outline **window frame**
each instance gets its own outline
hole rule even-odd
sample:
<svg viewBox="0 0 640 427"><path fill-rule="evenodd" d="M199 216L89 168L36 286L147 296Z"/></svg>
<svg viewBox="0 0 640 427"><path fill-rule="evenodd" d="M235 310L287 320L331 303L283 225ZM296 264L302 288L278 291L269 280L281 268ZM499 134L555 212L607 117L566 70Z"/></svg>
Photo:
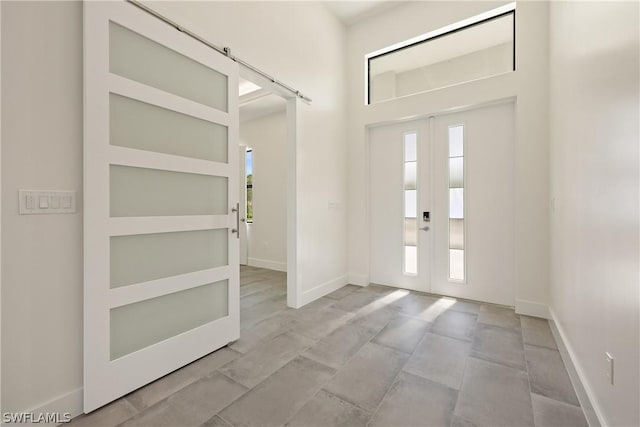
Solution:
<svg viewBox="0 0 640 427"><path fill-rule="evenodd" d="M420 273L420 265L419 230L420 195L419 180L420 175L419 156L419 133L418 129L402 132L401 140L402 144L402 214L402 275L410 277L418 277ZM412 191L406 189L405 176L407 163L415 163L416 169L416 182L415 186L416 198L416 240L415 244L416 252L416 273L407 271L406 248L413 245L406 245L406 220L411 217L406 217L406 191ZM412 161L406 161L406 137L411 134L415 135L416 147L415 146L416 155L416 159Z"/></svg>
<svg viewBox="0 0 640 427"><path fill-rule="evenodd" d="M378 58L450 35L509 15L513 15L513 51L512 72L516 70L516 7L514 2L479 15L446 26L412 39L410 39L365 55L365 84L366 88L365 93L365 105L372 105L371 100L371 61Z"/></svg>
<svg viewBox="0 0 640 427"><path fill-rule="evenodd" d="M468 165L467 150L467 131L468 125L466 120L453 123L447 125L447 165L446 169L447 173L447 282L455 284L462 284L464 285L468 283L468 271L467 267L468 257L468 243L467 238L468 218L467 214L468 206L467 202L468 196L468 188L467 183L468 176L467 169ZM463 211L462 218L451 218L450 213L451 193L450 178L451 176L450 163L451 158L463 158L463 172L462 187L452 187L454 188L463 188ZM463 279L451 278L451 234L450 223L451 219L458 219L462 220L463 227ZM463 141L462 139L463 152L462 156L457 156L451 157L450 146L450 128L463 127Z"/></svg>

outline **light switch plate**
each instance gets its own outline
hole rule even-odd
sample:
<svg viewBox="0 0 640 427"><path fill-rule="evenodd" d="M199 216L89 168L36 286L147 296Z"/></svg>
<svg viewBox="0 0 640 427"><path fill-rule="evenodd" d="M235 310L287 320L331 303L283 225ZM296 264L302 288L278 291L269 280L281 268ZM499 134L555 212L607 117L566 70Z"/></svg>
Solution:
<svg viewBox="0 0 640 427"><path fill-rule="evenodd" d="M28 190L19 190L19 210L20 214L64 214L76 212L76 191L50 191Z"/></svg>

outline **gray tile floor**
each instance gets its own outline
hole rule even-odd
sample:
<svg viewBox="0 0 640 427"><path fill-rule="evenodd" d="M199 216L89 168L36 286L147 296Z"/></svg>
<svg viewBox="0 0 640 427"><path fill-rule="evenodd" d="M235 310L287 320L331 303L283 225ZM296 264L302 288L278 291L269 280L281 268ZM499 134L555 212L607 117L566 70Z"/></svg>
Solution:
<svg viewBox="0 0 640 427"><path fill-rule="evenodd" d="M234 344L219 350L136 391L91 414L73 419L72 426L364 426L587 426L586 421L546 321L518 315L511 309L373 285L365 288L349 285L298 310L286 308L286 274L278 272L244 266L241 270L241 339Z"/></svg>

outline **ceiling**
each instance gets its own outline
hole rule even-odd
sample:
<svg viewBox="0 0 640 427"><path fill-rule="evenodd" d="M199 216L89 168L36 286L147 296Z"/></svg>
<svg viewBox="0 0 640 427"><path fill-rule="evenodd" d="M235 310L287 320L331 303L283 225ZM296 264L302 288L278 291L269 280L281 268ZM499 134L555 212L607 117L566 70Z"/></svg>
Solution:
<svg viewBox="0 0 640 427"><path fill-rule="evenodd" d="M334 0L326 0L322 2L335 16L347 26L349 26L385 11L407 2L405 1L373 0L347 1Z"/></svg>
<svg viewBox="0 0 640 427"><path fill-rule="evenodd" d="M270 94L240 106L240 123L256 119L263 116L286 110L286 104L283 98L277 95Z"/></svg>
<svg viewBox="0 0 640 427"><path fill-rule="evenodd" d="M286 104L283 98L268 91L242 78L239 78L239 95L240 93L239 104L240 122L244 122L281 111L286 110Z"/></svg>

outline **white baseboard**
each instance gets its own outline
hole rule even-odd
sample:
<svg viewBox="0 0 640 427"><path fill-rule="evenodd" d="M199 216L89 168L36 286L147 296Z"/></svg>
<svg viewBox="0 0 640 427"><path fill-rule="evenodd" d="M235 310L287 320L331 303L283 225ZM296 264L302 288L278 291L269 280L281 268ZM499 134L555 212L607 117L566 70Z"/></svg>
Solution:
<svg viewBox="0 0 640 427"><path fill-rule="evenodd" d="M515 310L516 314L519 314L546 319L550 319L550 314L548 305L546 304L524 300L516 299Z"/></svg>
<svg viewBox="0 0 640 427"><path fill-rule="evenodd" d="M285 272L287 271L287 267L286 263L269 260L260 259L248 257L248 265L250 266Z"/></svg>
<svg viewBox="0 0 640 427"><path fill-rule="evenodd" d="M303 292L299 295L298 300L297 309L340 288L348 284L347 275L344 275L326 282L311 289Z"/></svg>
<svg viewBox="0 0 640 427"><path fill-rule="evenodd" d="M53 399L29 410L25 411L25 412L38 415L48 413L48 414L57 413L61 417L68 412L71 418L77 417L83 413L83 388L81 387Z"/></svg>
<svg viewBox="0 0 640 427"><path fill-rule="evenodd" d="M348 283L351 284L359 286L368 286L369 284L369 280L368 276L364 275L357 275L351 274L349 275L348 276Z"/></svg>
<svg viewBox="0 0 640 427"><path fill-rule="evenodd" d="M563 361L567 370L575 391L588 423L590 427L598 427L607 425L594 397L595 396L586 378L584 371L581 366L562 327L554 313L552 308L549 307L550 318L549 323Z"/></svg>

